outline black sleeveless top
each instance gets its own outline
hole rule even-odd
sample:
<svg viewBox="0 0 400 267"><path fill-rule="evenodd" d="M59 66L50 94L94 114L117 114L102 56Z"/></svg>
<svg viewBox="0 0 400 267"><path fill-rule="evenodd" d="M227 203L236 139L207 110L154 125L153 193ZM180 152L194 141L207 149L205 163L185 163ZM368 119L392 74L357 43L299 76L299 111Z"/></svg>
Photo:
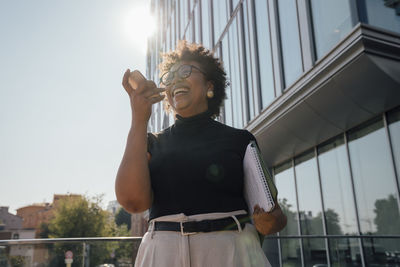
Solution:
<svg viewBox="0 0 400 267"><path fill-rule="evenodd" d="M151 155L149 164L151 183L154 195L153 203L150 212L149 220L162 216L183 213L187 215L216 212L228 212L236 210L247 210L247 205L243 197L243 169L242 164L245 151L250 140L255 140L254 136L246 130L240 130L227 126L212 119L209 111L189 118L184 118L177 115L177 119L174 125L157 134L148 134L148 150Z"/></svg>

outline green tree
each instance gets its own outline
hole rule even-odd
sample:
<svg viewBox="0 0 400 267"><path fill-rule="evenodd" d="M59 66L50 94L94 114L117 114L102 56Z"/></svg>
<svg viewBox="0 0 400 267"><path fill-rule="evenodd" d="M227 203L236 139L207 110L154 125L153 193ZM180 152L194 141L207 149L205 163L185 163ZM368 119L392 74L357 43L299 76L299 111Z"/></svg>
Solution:
<svg viewBox="0 0 400 267"><path fill-rule="evenodd" d="M374 211L376 215L374 219L374 223L376 224L377 228L377 234L400 234L400 219L399 208L397 202L397 200L393 194L390 194L387 199L377 199L375 202L375 207Z"/></svg>
<svg viewBox="0 0 400 267"><path fill-rule="evenodd" d="M125 209L121 208L120 208L116 214L115 217L115 223L119 226L123 225L124 224L126 225L128 230L132 229L131 228L131 214L126 211Z"/></svg>
<svg viewBox="0 0 400 267"><path fill-rule="evenodd" d="M111 236L113 227L109 219L109 214L101 208L101 197L97 197L90 199L84 195L79 197L61 199L56 205L53 219L49 221L48 230L48 236L52 238L91 237L102 237ZM74 252L74 261L73 266L81 266L84 250L84 246L89 254L90 265L95 266L104 262L109 257L111 249L109 244L105 242L86 242L85 247L81 242L73 243L57 243L54 247L57 256L53 259L52 264L63 264L64 260L64 254L68 249Z"/></svg>

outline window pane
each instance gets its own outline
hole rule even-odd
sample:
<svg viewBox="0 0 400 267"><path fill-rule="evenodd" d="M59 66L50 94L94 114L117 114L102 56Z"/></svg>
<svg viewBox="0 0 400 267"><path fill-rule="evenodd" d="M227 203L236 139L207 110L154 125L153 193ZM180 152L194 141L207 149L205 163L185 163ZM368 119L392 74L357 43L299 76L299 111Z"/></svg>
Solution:
<svg viewBox="0 0 400 267"><path fill-rule="evenodd" d="M226 98L224 101L225 124L232 126L233 126L232 109L232 92L231 87L230 85L226 87ZM230 75L230 64L228 40L228 34L223 38L222 43L222 56L223 64L229 80L231 76Z"/></svg>
<svg viewBox="0 0 400 267"><path fill-rule="evenodd" d="M193 19L191 19L188 26L186 34L186 40L190 41L188 42L193 42L194 40L193 23Z"/></svg>
<svg viewBox="0 0 400 267"><path fill-rule="evenodd" d="M393 1L384 1L370 0L366 0L366 13L367 11L368 24L375 26L381 27L388 30L400 33L400 6L399 2Z"/></svg>
<svg viewBox="0 0 400 267"><path fill-rule="evenodd" d="M254 1L255 7L257 31L258 58L259 60L259 73L260 77L262 102L263 109L271 103L275 96L274 92L273 73L272 67L271 48L269 31L268 10L267 5L267 1Z"/></svg>
<svg viewBox="0 0 400 267"><path fill-rule="evenodd" d="M283 69L284 73L285 87L286 88L291 84L299 77L303 70L302 66L302 62L300 42L298 23L297 10L296 0L281 0L277 1L278 5L279 17L280 32L282 52Z"/></svg>
<svg viewBox="0 0 400 267"><path fill-rule="evenodd" d="M356 215L349 167L346 149L344 142L343 137L339 137L339 138L330 143L318 148L318 155L323 194L327 231L329 235L358 234Z"/></svg>
<svg viewBox="0 0 400 267"><path fill-rule="evenodd" d="M390 154L389 146L383 126L383 121L379 120L359 130L353 132L349 134L349 148L355 186L361 229L362 233L383 234L400 234L400 225L394 225L393 223L399 220L398 216L397 193L394 175L394 171Z"/></svg>
<svg viewBox="0 0 400 267"><path fill-rule="evenodd" d="M298 239L282 239L280 243L281 244L281 248L282 266L287 267L300 267L302 266L301 259L300 240ZM280 265L276 265L274 266L278 266Z"/></svg>
<svg viewBox="0 0 400 267"><path fill-rule="evenodd" d="M293 168L291 162L289 162L275 168L274 169L274 177L278 192L278 200L279 204L287 218L287 226L278 234L283 235L299 235L298 226L298 219L296 194ZM281 253L283 266L301 266L300 240L296 239L281 239Z"/></svg>
<svg viewBox="0 0 400 267"><path fill-rule="evenodd" d="M327 234L332 235L341 235L345 234L356 235L358 232L356 215L350 173L346 148L344 144L344 139L341 135L340 137L327 144L323 145L318 148L318 158L320 170L324 203ZM331 263L338 266L359 266L360 262L360 253L358 240L352 239L335 239L329 241L330 247L330 251Z"/></svg>
<svg viewBox="0 0 400 267"><path fill-rule="evenodd" d="M400 243L398 239L392 238L378 239L380 238L373 238L369 239L363 239L363 243L365 259L367 266L385 266L396 267L400 265L398 265L399 259Z"/></svg>
<svg viewBox="0 0 400 267"><path fill-rule="evenodd" d="M329 239L330 254L331 262L332 266L339 266L352 267L361 266L361 258L358 239L346 238L340 238L338 239Z"/></svg>
<svg viewBox="0 0 400 267"><path fill-rule="evenodd" d="M287 216L287 224L285 228L280 232L280 235L299 235L298 226L298 218L297 205L295 183L294 178L294 174L291 162L285 164L274 169L274 177L275 181L278 191L278 202L282 210Z"/></svg>
<svg viewBox="0 0 400 267"><path fill-rule="evenodd" d="M332 48L344 37L350 32L354 25L352 17L352 4L354 4L353 0L311 0L311 4L316 51L317 58L320 58L326 54Z"/></svg>
<svg viewBox="0 0 400 267"><path fill-rule="evenodd" d="M229 28L229 34L230 60L230 77L232 94L233 114L233 126L238 128L242 128L244 126L243 119L242 99L241 94L240 73L239 56L237 26L237 19L234 19L232 23Z"/></svg>
<svg viewBox="0 0 400 267"><path fill-rule="evenodd" d="M210 35L210 23L209 0L201 0L202 23L202 34L203 44L206 48L210 49L214 46L211 46Z"/></svg>
<svg viewBox="0 0 400 267"><path fill-rule="evenodd" d="M400 234L400 220L398 203L397 198L397 187L394 176L394 171L387 136L383 125L383 121L379 120L368 125L362 128L349 133L349 143L350 157L356 193L361 230L363 234L381 235ZM385 256L385 252L395 251L398 247L398 240L382 239L373 239L369 241L363 240L364 248L368 264L384 264L388 260Z"/></svg>
<svg viewBox="0 0 400 267"><path fill-rule="evenodd" d="M314 267L315 266L327 266L327 260L325 246L325 240L321 238L311 239L306 238L302 240L303 244L303 249L305 265L306 266Z"/></svg>
<svg viewBox="0 0 400 267"><path fill-rule="evenodd" d="M194 17L195 19L195 42L198 43L202 43L201 36L201 29L200 12L200 6L198 3L195 7Z"/></svg>
<svg viewBox="0 0 400 267"><path fill-rule="evenodd" d="M228 19L228 5L226 0L219 0L217 1L212 1L213 6L214 30L214 43L216 43L220 37L227 23Z"/></svg>
<svg viewBox="0 0 400 267"><path fill-rule="evenodd" d="M394 161L395 161L398 178L399 180L400 170L400 109L398 109L393 112L390 112L388 115L389 129L391 141L394 157ZM400 181L396 181L399 183Z"/></svg>
<svg viewBox="0 0 400 267"><path fill-rule="evenodd" d="M256 113L255 102L257 98L255 94L257 86L256 79L256 63L253 49L254 45L254 40L252 20L253 16L249 15L249 10L247 6L249 1L244 1L243 3L244 39L246 65L245 69L247 73L247 84L245 87L248 91L249 116L252 120L258 113Z"/></svg>
<svg viewBox="0 0 400 267"><path fill-rule="evenodd" d="M322 220L322 208L316 159L313 151L295 159L295 171L297 184L299 207L301 230L302 235L320 235L324 234ZM326 258L325 243L323 239L303 239L304 258L307 265L326 263Z"/></svg>
<svg viewBox="0 0 400 267"><path fill-rule="evenodd" d="M180 0L180 38L181 36L180 40L185 34L185 32L184 31L188 22L188 0Z"/></svg>

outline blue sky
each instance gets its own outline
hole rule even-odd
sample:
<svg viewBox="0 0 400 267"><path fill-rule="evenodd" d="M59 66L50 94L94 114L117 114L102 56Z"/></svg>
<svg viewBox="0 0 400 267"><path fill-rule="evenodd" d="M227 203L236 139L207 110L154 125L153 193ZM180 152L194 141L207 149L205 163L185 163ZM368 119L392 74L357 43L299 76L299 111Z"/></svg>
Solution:
<svg viewBox="0 0 400 267"><path fill-rule="evenodd" d="M104 206L109 201L115 199L114 188L114 179L124 150L126 138L130 125L130 110L128 97L121 85L121 79L126 68L138 69L145 73L145 37L143 32L147 17L141 17L149 8L149 1L143 0L56 0L0 0L0 206L9 206L11 212L22 206L46 201L51 203L53 194L77 193L92 196L104 193Z"/></svg>

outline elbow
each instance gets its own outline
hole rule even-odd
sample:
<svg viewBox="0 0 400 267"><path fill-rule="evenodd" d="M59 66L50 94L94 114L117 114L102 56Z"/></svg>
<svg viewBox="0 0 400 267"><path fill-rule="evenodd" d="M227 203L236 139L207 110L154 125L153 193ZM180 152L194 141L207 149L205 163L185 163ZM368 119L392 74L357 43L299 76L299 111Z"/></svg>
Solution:
<svg viewBox="0 0 400 267"><path fill-rule="evenodd" d="M146 194L135 194L131 192L126 190L126 188L123 188L116 186L115 191L118 203L127 211L130 213L139 213L143 212L147 210L151 207L152 203L152 193Z"/></svg>
<svg viewBox="0 0 400 267"><path fill-rule="evenodd" d="M117 200L120 205L127 211L130 213L140 213L145 211L149 209L151 205L145 201L138 199L122 197L118 197L118 193L117 195Z"/></svg>

